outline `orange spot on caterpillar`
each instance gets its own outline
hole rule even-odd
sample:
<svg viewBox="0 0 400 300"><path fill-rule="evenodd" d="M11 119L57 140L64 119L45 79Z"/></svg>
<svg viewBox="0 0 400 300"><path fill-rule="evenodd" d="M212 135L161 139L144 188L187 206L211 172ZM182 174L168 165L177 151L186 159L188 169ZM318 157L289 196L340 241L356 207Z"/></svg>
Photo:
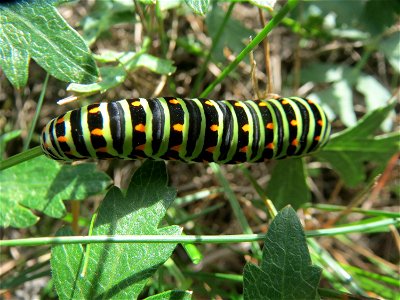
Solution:
<svg viewBox="0 0 400 300"><path fill-rule="evenodd" d="M179 101L176 99L172 99L168 101L170 102L168 103L175 104L179 104Z"/></svg>
<svg viewBox="0 0 400 300"><path fill-rule="evenodd" d="M313 139L316 141L320 141L321 136L320 138L320 136L317 136Z"/></svg>
<svg viewBox="0 0 400 300"><path fill-rule="evenodd" d="M56 124L59 124L64 122L64 117L60 118L56 121Z"/></svg>
<svg viewBox="0 0 400 300"><path fill-rule="evenodd" d="M265 147L269 149L274 149L274 144L273 143L270 143Z"/></svg>
<svg viewBox="0 0 400 300"><path fill-rule="evenodd" d="M56 139L60 142L67 142L67 138L64 136L60 136Z"/></svg>
<svg viewBox="0 0 400 300"><path fill-rule="evenodd" d="M179 152L181 147L181 145L177 145L170 147L171 150Z"/></svg>
<svg viewBox="0 0 400 300"><path fill-rule="evenodd" d="M207 148L206 151L212 153L215 151L215 146L214 146Z"/></svg>
<svg viewBox="0 0 400 300"><path fill-rule="evenodd" d="M263 102L259 102L259 106L263 107L267 106L267 103Z"/></svg>
<svg viewBox="0 0 400 300"><path fill-rule="evenodd" d="M292 146L298 146L298 140L296 139L294 139L291 143Z"/></svg>
<svg viewBox="0 0 400 300"><path fill-rule="evenodd" d="M291 123L290 124L293 126L297 126L298 124L297 120L293 120L289 122Z"/></svg>
<svg viewBox="0 0 400 300"><path fill-rule="evenodd" d="M309 104L313 104L315 103L311 100L307 99L307 101Z"/></svg>
<svg viewBox="0 0 400 300"><path fill-rule="evenodd" d="M285 99L284 101L283 99L281 103L284 105L288 104L290 102Z"/></svg>
<svg viewBox="0 0 400 300"><path fill-rule="evenodd" d="M135 147L135 151L136 150L144 151L145 147L145 144L141 144L143 145L139 145Z"/></svg>
<svg viewBox="0 0 400 300"><path fill-rule="evenodd" d="M323 122L321 119L317 121L317 124L322 127L324 123Z"/></svg>
<svg viewBox="0 0 400 300"><path fill-rule="evenodd" d="M272 130L274 127L273 123L268 123L266 126L266 128Z"/></svg>
<svg viewBox="0 0 400 300"><path fill-rule="evenodd" d="M214 105L211 101L207 100L206 102L205 100L205 104L210 106L214 106Z"/></svg>
<svg viewBox="0 0 400 300"><path fill-rule="evenodd" d="M246 153L248 149L248 148L249 147L245 146L241 148L240 148L239 152Z"/></svg>
<svg viewBox="0 0 400 300"><path fill-rule="evenodd" d="M245 132L248 132L250 128L250 125L248 124L246 124L242 126L242 130Z"/></svg>
<svg viewBox="0 0 400 300"><path fill-rule="evenodd" d="M141 105L140 101L133 101L131 104L131 105L136 107L141 106Z"/></svg>
<svg viewBox="0 0 400 300"><path fill-rule="evenodd" d="M239 102L236 102L234 105L238 107L243 107L243 103Z"/></svg>
<svg viewBox="0 0 400 300"><path fill-rule="evenodd" d="M175 124L172 126L175 131L182 132L183 130L183 124L178 123L176 124Z"/></svg>
<svg viewBox="0 0 400 300"><path fill-rule="evenodd" d="M100 147L102 148L97 148L96 151L97 152L107 153L108 151L106 147Z"/></svg>
<svg viewBox="0 0 400 300"><path fill-rule="evenodd" d="M99 112L100 110L100 108L99 107L95 107L91 109L90 108L89 113L94 114Z"/></svg>
<svg viewBox="0 0 400 300"><path fill-rule="evenodd" d="M141 124L137 124L135 127L135 130L141 132L145 132L145 125L140 123Z"/></svg>
<svg viewBox="0 0 400 300"><path fill-rule="evenodd" d="M92 135L101 136L103 135L103 130L99 128L96 128L92 130L91 133Z"/></svg>
<svg viewBox="0 0 400 300"><path fill-rule="evenodd" d="M210 126L211 131L215 131L213 132L218 131L219 126L216 124L214 124Z"/></svg>

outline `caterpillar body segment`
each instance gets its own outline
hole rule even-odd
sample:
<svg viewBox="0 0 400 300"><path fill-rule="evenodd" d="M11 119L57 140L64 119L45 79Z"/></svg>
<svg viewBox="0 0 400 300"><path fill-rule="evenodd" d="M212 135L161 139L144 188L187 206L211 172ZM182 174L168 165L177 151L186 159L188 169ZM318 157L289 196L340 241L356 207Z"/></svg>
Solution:
<svg viewBox="0 0 400 300"><path fill-rule="evenodd" d="M224 164L232 164L246 162L259 162L270 159L280 159L292 156L301 156L316 151L328 141L330 133L330 125L325 114L320 106L309 100L297 97L261 100L231 100L187 99L168 97L161 97L152 99L138 98L93 104L70 111L50 121L43 130L41 137L41 146L45 154L53 159L69 161L90 158L107 158L136 159L145 158L169 160L180 160L186 162L214 162Z"/></svg>

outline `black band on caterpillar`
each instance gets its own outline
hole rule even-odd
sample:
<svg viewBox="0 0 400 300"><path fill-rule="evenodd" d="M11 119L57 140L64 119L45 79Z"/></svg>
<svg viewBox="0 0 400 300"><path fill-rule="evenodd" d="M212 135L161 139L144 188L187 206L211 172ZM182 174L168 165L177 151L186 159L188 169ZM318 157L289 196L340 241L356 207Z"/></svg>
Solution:
<svg viewBox="0 0 400 300"><path fill-rule="evenodd" d="M320 106L309 100L297 97L261 100L246 100L242 101L232 100L187 99L168 97L150 99L138 98L89 105L66 113L50 121L43 130L41 138L41 146L46 155L54 159L67 161L91 158L112 158L131 159L146 158L170 160L180 160L186 162L214 162L224 164L230 164L246 162L259 162L270 159L280 159L291 156L299 156L316 151L328 141L330 133L330 125L325 114Z"/></svg>

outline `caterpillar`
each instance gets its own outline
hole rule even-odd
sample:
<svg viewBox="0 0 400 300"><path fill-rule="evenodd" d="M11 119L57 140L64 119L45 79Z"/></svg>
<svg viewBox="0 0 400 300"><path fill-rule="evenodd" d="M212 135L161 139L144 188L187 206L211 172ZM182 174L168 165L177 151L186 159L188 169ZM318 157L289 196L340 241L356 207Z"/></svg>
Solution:
<svg viewBox="0 0 400 300"><path fill-rule="evenodd" d="M168 160L180 160L186 162L214 162L222 164L231 164L247 162L261 162L265 160L299 156L316 151L328 141L330 133L330 125L322 108L311 100L295 97L261 100L232 100L186 99L170 97L162 97L152 99L138 98L93 104L70 111L52 120L45 126L41 135L41 147L47 156L54 159L67 161L91 158L110 158L133 159L146 158Z"/></svg>

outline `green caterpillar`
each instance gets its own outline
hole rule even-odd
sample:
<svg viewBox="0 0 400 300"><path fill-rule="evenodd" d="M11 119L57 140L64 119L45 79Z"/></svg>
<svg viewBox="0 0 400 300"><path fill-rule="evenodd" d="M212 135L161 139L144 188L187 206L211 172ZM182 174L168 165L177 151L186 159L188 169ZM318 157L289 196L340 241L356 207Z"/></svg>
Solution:
<svg viewBox="0 0 400 300"><path fill-rule="evenodd" d="M133 159L145 158L169 160L180 160L186 162L214 162L222 164L231 164L247 162L260 162L270 159L280 159L293 156L299 156L316 151L328 141L330 133L330 125L325 114L320 106L310 100L297 97L261 100L246 100L242 101L232 100L187 99L168 97L151 99L139 98L93 104L70 111L50 121L43 130L41 137L41 146L45 154L53 159L69 161L90 158L110 158Z"/></svg>

